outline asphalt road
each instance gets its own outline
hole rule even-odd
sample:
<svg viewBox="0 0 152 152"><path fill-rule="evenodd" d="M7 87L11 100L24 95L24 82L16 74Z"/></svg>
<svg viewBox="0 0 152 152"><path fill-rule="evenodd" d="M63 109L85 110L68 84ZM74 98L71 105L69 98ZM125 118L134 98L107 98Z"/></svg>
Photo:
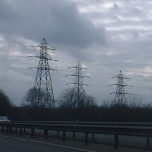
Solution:
<svg viewBox="0 0 152 152"><path fill-rule="evenodd" d="M90 152L83 149L73 148L67 146L55 145L53 144L40 141L33 140L29 139L21 138L6 136L0 136L0 152L85 152L83 151Z"/></svg>
<svg viewBox="0 0 152 152"><path fill-rule="evenodd" d="M14 135L14 136L7 134L0 134L0 152L150 152L146 150L123 147L119 147L116 151L113 146L107 145L98 144L88 143L90 144L86 146L85 147L84 142L71 141L67 140L68 141L64 142L60 139L53 139L45 140L43 136L42 138L40 137L30 138L26 136L19 137L18 135Z"/></svg>

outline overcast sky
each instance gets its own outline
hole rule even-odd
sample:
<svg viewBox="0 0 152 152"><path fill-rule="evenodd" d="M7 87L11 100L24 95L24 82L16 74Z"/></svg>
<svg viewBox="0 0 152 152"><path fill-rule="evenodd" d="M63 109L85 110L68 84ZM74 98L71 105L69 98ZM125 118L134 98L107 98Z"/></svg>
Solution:
<svg viewBox="0 0 152 152"><path fill-rule="evenodd" d="M141 98L143 102L150 102L152 97L152 9L152 0L147 0L143 1L139 0L0 0L0 83L0 87L10 98L13 103L19 106L23 101L24 96L29 89L33 87L36 75L36 70L35 68L38 64L39 59L30 57L38 54L39 50L30 46L37 46L45 37L49 46L57 50L53 52L49 51L50 56L54 59L58 60L58 62L50 61L50 65L53 69L57 69L59 72L51 72L53 86L55 98L57 100L59 95L66 87L72 87L72 85L67 85L65 84L74 82L74 77L64 77L67 75L73 74L75 69L68 69L68 67L76 65L79 59L83 67L88 68L82 71L84 76L88 76L91 78L84 78L83 82L89 86L83 86L87 93L95 97L99 105L106 99L110 100L114 98L114 94L109 94L116 91L116 86L108 86L111 84L115 84L118 80L110 78L118 74L120 70L127 77L132 79L124 80L126 84L133 86L132 88L128 87L125 87L125 91Z"/></svg>

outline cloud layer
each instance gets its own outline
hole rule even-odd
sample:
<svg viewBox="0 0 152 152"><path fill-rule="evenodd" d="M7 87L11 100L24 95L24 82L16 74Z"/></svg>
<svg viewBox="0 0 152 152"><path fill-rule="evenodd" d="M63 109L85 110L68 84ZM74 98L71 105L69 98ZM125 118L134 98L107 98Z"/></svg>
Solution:
<svg viewBox="0 0 152 152"><path fill-rule="evenodd" d="M76 65L78 60L80 60L82 65L88 69L83 71L83 74L91 77L88 79L84 79L84 83L90 84L85 88L89 95L90 94L95 96L99 104L105 99L111 100L115 96L110 94L110 92L114 92L116 88L114 86L109 88L109 84L118 82L111 78L121 70L126 76L132 78L125 83L135 86L131 88L126 87L126 91L143 97L143 101L147 101L151 95L152 63L151 59L152 55L151 50L152 48L151 43L152 33L151 29L152 25L152 11L151 13L152 2L149 0L143 2L136 0L123 1L117 0L113 1L93 0L45 0L47 1L39 0L12 0L0 0L0 65L1 72L0 77L0 87L5 90L15 104L20 105L26 92L34 85L36 70L28 67L36 67L38 63L38 59L34 58L28 58L28 56L33 56L38 54L40 50L29 47L32 45L38 45L44 37L45 37L50 47L54 47L57 49L54 53L49 51L50 56L55 59L58 59L58 62L50 62L51 68L55 68L59 71L52 74L53 86L55 95L55 99L67 87L65 84L74 81L74 77L70 77L66 78L65 75L69 75L75 72L73 68L67 71L68 67Z"/></svg>

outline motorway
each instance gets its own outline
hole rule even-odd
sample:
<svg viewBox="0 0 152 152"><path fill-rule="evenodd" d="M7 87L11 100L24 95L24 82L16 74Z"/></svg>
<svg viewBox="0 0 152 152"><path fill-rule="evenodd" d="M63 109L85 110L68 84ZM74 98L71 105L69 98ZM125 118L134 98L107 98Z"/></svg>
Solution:
<svg viewBox="0 0 152 152"><path fill-rule="evenodd" d="M135 149L122 147L118 147L120 148L116 150L114 150L113 146L108 145L96 144L90 143L89 145L85 146L83 142L71 141L62 142L62 140L58 139L53 139L45 140L45 139L40 137L36 138L30 138L26 136L18 137L20 136L5 134L0 134L0 152L129 152L150 152L146 150Z"/></svg>
<svg viewBox="0 0 152 152"><path fill-rule="evenodd" d="M70 147L66 146L57 145L45 142L29 139L6 136L2 135L4 136L0 136L0 152L84 152L82 151L90 152L87 150L75 148Z"/></svg>

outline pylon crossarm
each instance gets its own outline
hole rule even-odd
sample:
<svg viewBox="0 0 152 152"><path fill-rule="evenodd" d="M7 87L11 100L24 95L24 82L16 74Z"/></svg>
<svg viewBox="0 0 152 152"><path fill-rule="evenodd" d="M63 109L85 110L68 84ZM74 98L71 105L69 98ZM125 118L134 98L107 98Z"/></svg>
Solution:
<svg viewBox="0 0 152 152"><path fill-rule="evenodd" d="M127 79L131 79L130 78L126 78L122 76L115 76L113 77L112 78L112 79L115 78Z"/></svg>
<svg viewBox="0 0 152 152"><path fill-rule="evenodd" d="M68 83L65 85L73 84L77 84L75 83Z"/></svg>
<svg viewBox="0 0 152 152"><path fill-rule="evenodd" d="M110 84L109 86L115 85L120 86L127 86L129 85L121 84L117 85L119 84Z"/></svg>

